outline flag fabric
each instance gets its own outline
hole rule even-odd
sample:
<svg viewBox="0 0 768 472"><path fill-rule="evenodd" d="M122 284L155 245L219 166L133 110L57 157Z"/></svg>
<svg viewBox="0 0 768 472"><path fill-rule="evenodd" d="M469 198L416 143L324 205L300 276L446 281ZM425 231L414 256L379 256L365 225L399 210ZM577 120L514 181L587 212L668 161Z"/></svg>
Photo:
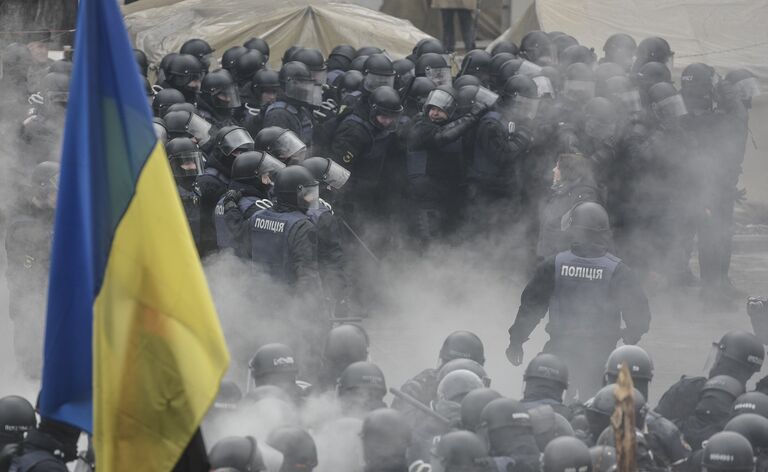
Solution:
<svg viewBox="0 0 768 472"><path fill-rule="evenodd" d="M77 426L93 434L98 471L171 471L215 397L229 359L222 332L164 150L154 133L149 105L116 0L80 0L74 62L63 144L60 184L54 230L45 339L44 364L39 407L42 415Z"/></svg>
<svg viewBox="0 0 768 472"><path fill-rule="evenodd" d="M613 414L610 419L614 434L617 464L617 472L636 472L635 450L636 446L636 425L633 382L626 362L623 361L618 377L614 391L615 405Z"/></svg>

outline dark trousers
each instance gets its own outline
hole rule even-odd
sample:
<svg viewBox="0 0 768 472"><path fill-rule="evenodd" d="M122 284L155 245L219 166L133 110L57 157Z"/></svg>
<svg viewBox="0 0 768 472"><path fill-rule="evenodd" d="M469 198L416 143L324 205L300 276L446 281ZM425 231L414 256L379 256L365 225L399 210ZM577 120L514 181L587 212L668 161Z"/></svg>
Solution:
<svg viewBox="0 0 768 472"><path fill-rule="evenodd" d="M727 283L732 250L732 227L734 206L733 191L728 192L724 188L717 197L712 199L707 212L703 215L698 234L698 242L700 273L703 284L711 286Z"/></svg>
<svg viewBox="0 0 768 472"><path fill-rule="evenodd" d="M449 52L455 51L454 15L455 12L458 15L461 31L465 46L466 51L471 50L475 48L475 35L473 29L473 22L472 11L463 9L441 9L443 32L443 44Z"/></svg>
<svg viewBox="0 0 768 472"><path fill-rule="evenodd" d="M615 336L593 337L573 336L564 335L552 337L544 346L543 352L554 354L563 360L568 367L569 375L569 385L566 394L566 400L577 398L582 402L592 397L603 385L603 378L605 362L610 354L615 349L618 340Z"/></svg>

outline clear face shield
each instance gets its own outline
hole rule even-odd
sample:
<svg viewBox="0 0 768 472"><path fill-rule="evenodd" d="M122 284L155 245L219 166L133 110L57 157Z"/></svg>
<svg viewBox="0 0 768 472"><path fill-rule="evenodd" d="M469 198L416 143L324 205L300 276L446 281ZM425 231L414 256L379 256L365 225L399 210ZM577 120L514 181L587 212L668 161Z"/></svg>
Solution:
<svg viewBox="0 0 768 472"><path fill-rule="evenodd" d="M285 90L286 96L297 101L313 106L321 105L322 89L312 80L291 80L286 83Z"/></svg>
<svg viewBox="0 0 768 472"><path fill-rule="evenodd" d="M190 114L190 119L187 125L187 132L196 139L198 145L201 146L205 145L210 139L210 134L209 134L212 124L196 114Z"/></svg>
<svg viewBox="0 0 768 472"><path fill-rule="evenodd" d="M527 76L532 77L539 75L542 71L542 67L534 63L527 60L524 60L522 64L518 70L518 74Z"/></svg>
<svg viewBox="0 0 768 472"><path fill-rule="evenodd" d="M328 158L329 165L323 177L325 184L335 190L339 190L345 185L351 174L350 171Z"/></svg>
<svg viewBox="0 0 768 472"><path fill-rule="evenodd" d="M375 106L371 108L370 117L371 122L378 128L384 130L393 131L398 127L401 113L391 112L379 109Z"/></svg>
<svg viewBox="0 0 768 472"><path fill-rule="evenodd" d="M585 124L585 133L594 139L602 141L606 140L614 136L616 128L616 122L606 123L595 118L587 117Z"/></svg>
<svg viewBox="0 0 768 472"><path fill-rule="evenodd" d="M549 78L545 76L538 76L531 79L536 83L538 92L538 97L540 98L547 97L554 98L555 94L554 89L551 82Z"/></svg>
<svg viewBox="0 0 768 472"><path fill-rule="evenodd" d="M262 182L266 185L272 185L276 172L286 167L284 163L268 153L264 152L262 161L259 165L258 172Z"/></svg>
<svg viewBox="0 0 768 472"><path fill-rule="evenodd" d="M595 97L595 82L591 81L577 80L566 80L563 89L563 95L577 102L586 102Z"/></svg>
<svg viewBox="0 0 768 472"><path fill-rule="evenodd" d="M424 112L428 113L430 107L435 107L443 110L450 118L456 107L456 102L453 96L444 90L436 89L430 92L424 104Z"/></svg>
<svg viewBox="0 0 768 472"><path fill-rule="evenodd" d="M290 164L299 164L305 159L307 149L305 144L291 131L286 131L277 138L270 147L269 151L276 157L281 160Z"/></svg>
<svg viewBox="0 0 768 472"><path fill-rule="evenodd" d="M326 84L327 80L327 72L326 68L321 70L311 71L311 75L315 83L322 86Z"/></svg>
<svg viewBox="0 0 768 472"><path fill-rule="evenodd" d="M510 110L513 116L520 119L533 120L537 115L539 104L539 99L534 99L525 97L518 95L513 98Z"/></svg>
<svg viewBox="0 0 768 472"><path fill-rule="evenodd" d="M193 151L170 155L169 158L174 177L191 177L198 176L203 174L203 156L201 151Z"/></svg>
<svg viewBox="0 0 768 472"><path fill-rule="evenodd" d="M184 75L179 77L178 81L180 86L181 86L188 90L198 91L200 89L201 81L203 77L203 73L201 72L199 73L192 73Z"/></svg>
<svg viewBox="0 0 768 472"><path fill-rule="evenodd" d="M372 91L381 86L385 86L394 87L395 75L382 75L368 72L364 76L363 83L363 87L367 90Z"/></svg>
<svg viewBox="0 0 768 472"><path fill-rule="evenodd" d="M214 107L222 109L233 109L238 108L242 105L239 93L234 85L232 85L214 95Z"/></svg>
<svg viewBox="0 0 768 472"><path fill-rule="evenodd" d="M254 146L254 142L249 133L243 129L234 129L225 136L220 146L220 149L224 155L229 156L236 150L243 147L253 150Z"/></svg>
<svg viewBox="0 0 768 472"><path fill-rule="evenodd" d="M300 189L297 195L297 203L300 208L309 209L315 209L319 208L319 184L315 183L314 185L309 186L305 186Z"/></svg>
<svg viewBox="0 0 768 472"><path fill-rule="evenodd" d="M630 91L617 94L616 96L617 98L625 108L625 109L631 113L641 112L643 108L640 93L638 90L630 90Z"/></svg>
<svg viewBox="0 0 768 472"><path fill-rule="evenodd" d="M490 108L494 106L499 99L499 95L484 87L480 86L475 96L474 100L478 103L483 104Z"/></svg>
<svg viewBox="0 0 768 472"><path fill-rule="evenodd" d="M444 67L434 68L428 67L425 72L425 76L433 81L437 86L446 85L451 86L453 81L450 67Z"/></svg>
<svg viewBox="0 0 768 472"><path fill-rule="evenodd" d="M747 101L753 98L761 95L761 92L758 79L754 77L749 77L751 78L744 79L734 84L734 87L740 99L744 101Z"/></svg>
<svg viewBox="0 0 768 472"><path fill-rule="evenodd" d="M679 93L654 104L655 111L661 119L668 120L673 120L688 113L683 98Z"/></svg>

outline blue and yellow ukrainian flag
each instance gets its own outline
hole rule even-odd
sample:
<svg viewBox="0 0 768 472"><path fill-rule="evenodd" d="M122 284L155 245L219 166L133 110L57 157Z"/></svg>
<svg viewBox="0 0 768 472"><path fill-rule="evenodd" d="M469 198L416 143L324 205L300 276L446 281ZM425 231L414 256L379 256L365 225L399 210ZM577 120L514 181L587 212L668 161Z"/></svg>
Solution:
<svg viewBox="0 0 768 472"><path fill-rule="evenodd" d="M80 0L79 7L75 58L67 114L51 265L42 386L39 403L42 415L72 424L93 433L98 471L171 471L214 399L229 359L224 339L164 150L154 134L147 100L116 0Z"/></svg>

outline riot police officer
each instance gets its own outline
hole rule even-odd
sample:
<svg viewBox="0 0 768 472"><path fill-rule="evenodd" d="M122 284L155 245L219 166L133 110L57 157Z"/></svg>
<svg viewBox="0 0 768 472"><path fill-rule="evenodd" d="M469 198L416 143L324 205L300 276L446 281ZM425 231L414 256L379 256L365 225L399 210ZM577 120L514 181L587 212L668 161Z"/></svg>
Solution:
<svg viewBox="0 0 768 472"><path fill-rule="evenodd" d="M534 471L540 469L540 451L534 437L531 418L526 407L516 400L502 398L490 401L482 410L480 429L487 435L490 447L490 454L498 471Z"/></svg>
<svg viewBox="0 0 768 472"><path fill-rule="evenodd" d="M307 146L294 132L288 129L273 126L262 128L254 138L256 150L267 152L288 165L297 164L301 164L307 156Z"/></svg>
<svg viewBox="0 0 768 472"><path fill-rule="evenodd" d="M542 472L565 472L574 470L588 472L592 472L592 464L590 452L586 445L578 439L571 437L561 437L553 440L547 445L543 453L542 460Z"/></svg>
<svg viewBox="0 0 768 472"><path fill-rule="evenodd" d="M196 246L200 252L201 236L200 193L196 179L203 174L204 159L203 154L192 140L188 138L179 137L171 140L166 144L166 151L178 190Z"/></svg>
<svg viewBox="0 0 768 472"><path fill-rule="evenodd" d="M411 444L412 432L407 422L399 412L391 409L382 408L370 412L363 421L361 436L363 445L363 455L365 463L365 472L405 472L409 470L406 455Z"/></svg>
<svg viewBox="0 0 768 472"><path fill-rule="evenodd" d="M620 337L628 344L637 343L642 335L648 331L650 320L648 302L639 281L628 267L618 258L607 252L610 245L610 228L607 214L600 204L586 202L578 205L566 216L566 226L572 237L572 250L562 252L540 264L523 292L516 320L510 329L510 345L507 351L508 359L517 366L522 362L522 345L547 311L551 314L547 330L551 338L543 350L557 355L568 364L571 382L568 395L572 397L578 392L582 399L601 385L602 367L593 360L607 357ZM621 329L622 319L627 327Z"/></svg>
<svg viewBox="0 0 768 472"><path fill-rule="evenodd" d="M320 105L321 89L317 86L307 66L300 62L292 61L285 64L281 69L279 75L282 91L280 97L268 107L264 116L263 127L275 126L293 131L307 146L311 148L313 141L314 122L312 116L311 107Z"/></svg>
<svg viewBox="0 0 768 472"><path fill-rule="evenodd" d="M280 90L279 73L273 70L261 69L254 74L249 95L245 105L245 111L244 126L252 136L256 136L262 129L264 116L268 107L277 100Z"/></svg>
<svg viewBox="0 0 768 472"><path fill-rule="evenodd" d="M489 388L481 388L470 391L461 402L461 428L468 431L478 433L482 423L482 412L485 406L494 400L502 398L501 394L494 390Z"/></svg>
<svg viewBox="0 0 768 472"><path fill-rule="evenodd" d="M255 387L272 386L280 388L294 403L299 404L309 391L309 384L297 380L299 369L299 365L292 350L286 344L272 343L260 347L248 363L249 373Z"/></svg>
<svg viewBox="0 0 768 472"><path fill-rule="evenodd" d="M350 69L351 64L356 55L356 50L352 45L342 44L334 47L329 54L327 62L327 83L332 84L341 76Z"/></svg>
<svg viewBox="0 0 768 472"><path fill-rule="evenodd" d="M476 434L466 431L454 431L446 434L436 439L431 451L431 458L430 462L434 467L447 472L481 472L487 469L484 460L488 454L487 447Z"/></svg>
<svg viewBox="0 0 768 472"><path fill-rule="evenodd" d="M8 283L9 297L9 316L13 322L14 336L14 348L17 364L29 378L39 378L42 365L42 340L40 334L43 330L50 255L59 178L59 164L54 162L43 162L34 168L28 185L22 191L20 202L21 207L16 216L9 222L5 243L7 258L6 278Z"/></svg>
<svg viewBox="0 0 768 472"><path fill-rule="evenodd" d="M667 65L671 69L674 54L669 44L665 39L658 37L650 37L644 39L639 43L635 52L635 61L632 67L632 72L637 73L642 66L649 62L656 62Z"/></svg>
<svg viewBox="0 0 768 472"><path fill-rule="evenodd" d="M528 33L522 38L519 49L519 56L540 66L551 65L556 62L557 54L557 50L550 38L545 32L536 30Z"/></svg>
<svg viewBox="0 0 768 472"><path fill-rule="evenodd" d="M270 56L270 47L266 40L259 37L253 37L244 42L243 46L250 50L257 50L263 54L266 60L268 60Z"/></svg>
<svg viewBox="0 0 768 472"><path fill-rule="evenodd" d="M235 125L234 111L241 106L241 100L232 78L229 72L223 69L219 69L205 75L202 80L198 97L197 106L198 114L211 123L216 130L229 125Z"/></svg>
<svg viewBox="0 0 768 472"><path fill-rule="evenodd" d="M28 432L17 455L11 461L10 470L25 472L37 471L46 472L68 472L67 463L73 461L77 458L77 444L80 434L80 430L66 424L47 418L43 417L36 428Z"/></svg>
<svg viewBox="0 0 768 472"><path fill-rule="evenodd" d="M256 439L250 436L243 437L235 436L231 436L222 439L215 443L208 456L212 471L222 471L255 472L267 470L263 458L258 446Z"/></svg>
<svg viewBox="0 0 768 472"><path fill-rule="evenodd" d="M172 88L176 89L182 93L188 103L195 103L197 98L197 93L200 89L201 81L204 75L204 67L200 61L194 56L187 54L180 54L171 58L168 62L164 81L159 84L162 88Z"/></svg>
<svg viewBox="0 0 768 472"><path fill-rule="evenodd" d="M603 47L604 55L603 59L601 59L601 63L614 63L620 65L624 70L628 72L632 66L635 55L637 44L633 37L625 33L617 33L610 36L606 41Z"/></svg>
<svg viewBox="0 0 768 472"><path fill-rule="evenodd" d="M361 326L354 324L343 324L332 329L327 335L322 355L322 372L319 377L318 388L325 390L334 389L342 372L353 363L368 360L369 339L367 333Z"/></svg>
<svg viewBox="0 0 768 472"><path fill-rule="evenodd" d="M314 440L310 434L305 430L299 427L291 426L283 426L271 432L268 437L266 443L273 448L282 454L282 464L280 465L279 472L311 472L318 464L317 448Z"/></svg>
<svg viewBox="0 0 768 472"><path fill-rule="evenodd" d="M0 470L7 470L14 455L17 455L20 451L21 444L26 434L34 429L37 422L34 409L28 401L21 396L10 395L0 399Z"/></svg>
<svg viewBox="0 0 768 472"><path fill-rule="evenodd" d="M573 414L572 410L563 404L563 395L568 386L569 376L568 367L566 363L554 354L540 353L529 362L523 377L525 383L523 395L521 402L526 408L531 409L544 405L550 406L558 413L570 421Z"/></svg>
<svg viewBox="0 0 768 472"><path fill-rule="evenodd" d="M703 442L715 433L722 430L730 417L731 404L744 392L744 385L738 380L727 375L717 375L707 380L700 390L694 410L688 417L680 418L677 423L687 442L693 449L700 449Z"/></svg>
<svg viewBox="0 0 768 472"><path fill-rule="evenodd" d="M173 88L166 88L157 92L154 97L152 103L153 116L163 118L168 111L168 108L172 105L179 103L185 103L184 94Z"/></svg>
<svg viewBox="0 0 768 472"><path fill-rule="evenodd" d="M755 465L754 450L748 439L738 433L731 431L725 431L715 434L709 438L706 445L703 450L701 465L704 470L715 472L723 472L727 471L740 472L748 472L754 470Z"/></svg>
<svg viewBox="0 0 768 472"><path fill-rule="evenodd" d="M383 373L377 365L366 361L358 361L346 367L339 377L337 393L344 412L347 416L363 417L369 412L379 408L387 408L383 400L387 392L386 381Z"/></svg>
<svg viewBox="0 0 768 472"><path fill-rule="evenodd" d="M205 73L207 73L210 67L212 55L215 50L211 47L209 43L202 39L198 38L193 38L184 42L178 52L183 55L191 55L198 59L202 66Z"/></svg>

